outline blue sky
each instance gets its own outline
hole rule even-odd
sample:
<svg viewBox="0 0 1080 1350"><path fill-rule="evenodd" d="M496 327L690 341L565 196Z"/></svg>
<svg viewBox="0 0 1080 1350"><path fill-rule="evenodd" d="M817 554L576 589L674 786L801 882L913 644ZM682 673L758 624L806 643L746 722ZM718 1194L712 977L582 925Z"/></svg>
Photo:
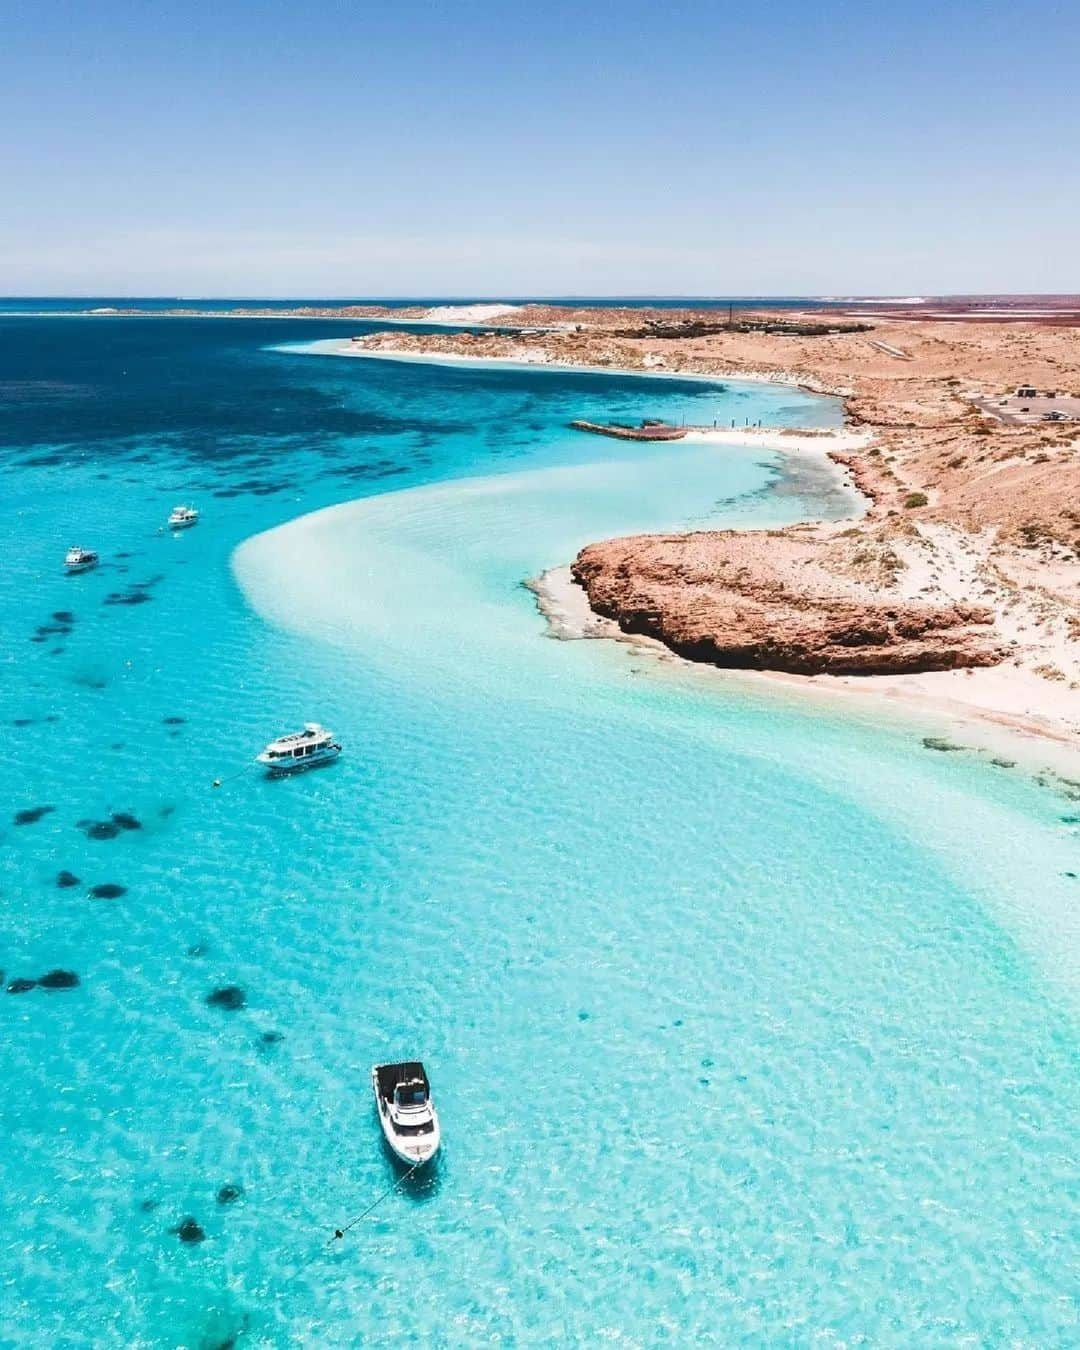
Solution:
<svg viewBox="0 0 1080 1350"><path fill-rule="evenodd" d="M1080 8L1048 3L768 2L582 3L367 3L187 2L0 3L0 113L4 127L0 205L0 294L366 295L919 293L1080 290L1080 115Z"/></svg>

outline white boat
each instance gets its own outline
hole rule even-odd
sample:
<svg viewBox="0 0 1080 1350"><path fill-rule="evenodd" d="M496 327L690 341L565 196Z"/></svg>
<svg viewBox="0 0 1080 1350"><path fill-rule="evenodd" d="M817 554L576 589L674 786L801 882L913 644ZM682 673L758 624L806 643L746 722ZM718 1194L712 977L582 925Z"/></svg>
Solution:
<svg viewBox="0 0 1080 1350"><path fill-rule="evenodd" d="M333 733L316 723L307 723L302 731L281 736L270 743L257 757L257 762L264 765L274 774L289 773L327 763L341 754L341 745L334 740Z"/></svg>
<svg viewBox="0 0 1080 1350"><path fill-rule="evenodd" d="M85 571L96 566L100 560L97 552L77 546L71 546L65 556L64 565L68 573L73 573Z"/></svg>
<svg viewBox="0 0 1080 1350"><path fill-rule="evenodd" d="M199 521L199 513L197 509L186 505L179 505L174 507L168 518L168 527L175 530L191 527Z"/></svg>
<svg viewBox="0 0 1080 1350"><path fill-rule="evenodd" d="M439 1150L441 1139L438 1116L431 1100L430 1085L422 1062L405 1062L373 1066L372 1081L381 1126L388 1145L400 1160L412 1167L417 1167L429 1161Z"/></svg>

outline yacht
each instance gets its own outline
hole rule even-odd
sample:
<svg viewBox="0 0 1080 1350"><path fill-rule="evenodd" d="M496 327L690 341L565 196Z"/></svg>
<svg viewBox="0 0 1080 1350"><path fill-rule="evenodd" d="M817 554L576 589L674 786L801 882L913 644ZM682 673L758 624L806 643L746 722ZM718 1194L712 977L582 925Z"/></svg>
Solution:
<svg viewBox="0 0 1080 1350"><path fill-rule="evenodd" d="M336 758L341 752L341 745L334 740L333 733L316 723L306 723L302 731L283 735L272 741L257 757L257 762L264 765L274 774L288 773L324 764Z"/></svg>
<svg viewBox="0 0 1080 1350"><path fill-rule="evenodd" d="M179 505L174 507L168 519L168 527L175 530L190 527L197 523L199 518L199 513L197 509L186 505Z"/></svg>
<svg viewBox="0 0 1080 1350"><path fill-rule="evenodd" d="M373 1066L372 1081L381 1126L388 1145L399 1160L415 1168L429 1161L439 1150L441 1139L438 1117L431 1100L430 1085L422 1062L404 1062Z"/></svg>
<svg viewBox="0 0 1080 1350"><path fill-rule="evenodd" d="M65 554L64 565L68 573L75 573L85 571L96 566L99 561L98 552L73 545Z"/></svg>

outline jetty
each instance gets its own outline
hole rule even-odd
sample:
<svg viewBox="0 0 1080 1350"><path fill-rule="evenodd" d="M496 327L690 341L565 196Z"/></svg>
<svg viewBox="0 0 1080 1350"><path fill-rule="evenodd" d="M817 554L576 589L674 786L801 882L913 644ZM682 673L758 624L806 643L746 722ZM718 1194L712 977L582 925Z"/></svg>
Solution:
<svg viewBox="0 0 1080 1350"><path fill-rule="evenodd" d="M625 440L640 441L670 441L680 439L686 436L688 429L684 426L677 426L658 420L646 419L636 426L620 423L602 424L580 419L571 422L570 426L574 429Z"/></svg>

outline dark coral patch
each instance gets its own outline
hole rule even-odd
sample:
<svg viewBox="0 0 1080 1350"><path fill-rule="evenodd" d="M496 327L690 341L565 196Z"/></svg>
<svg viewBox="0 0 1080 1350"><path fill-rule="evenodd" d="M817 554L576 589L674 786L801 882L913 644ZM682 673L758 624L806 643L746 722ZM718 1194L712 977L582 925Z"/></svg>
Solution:
<svg viewBox="0 0 1080 1350"><path fill-rule="evenodd" d="M74 887L80 885L80 878L73 873L67 870L61 870L57 875L56 882L56 886L61 889L65 889Z"/></svg>
<svg viewBox="0 0 1080 1350"><path fill-rule="evenodd" d="M182 1242L191 1244L200 1243L205 1240L206 1235L203 1229L193 1217L187 1217L172 1231L177 1234Z"/></svg>
<svg viewBox="0 0 1080 1350"><path fill-rule="evenodd" d="M95 840L108 840L118 837L121 828L112 820L102 821L96 821L88 819L84 819L77 822L77 827L83 831L87 838Z"/></svg>
<svg viewBox="0 0 1080 1350"><path fill-rule="evenodd" d="M261 1033L260 1039L260 1043L264 1045L272 1045L280 1043L284 1038L284 1034L274 1029Z"/></svg>
<svg viewBox="0 0 1080 1350"><path fill-rule="evenodd" d="M932 736L922 737L922 743L925 748L946 753L953 753L961 751L965 748L955 743L951 742L944 738Z"/></svg>
<svg viewBox="0 0 1080 1350"><path fill-rule="evenodd" d="M102 602L106 605L140 605L148 602L153 598L149 591L164 579L162 574L157 574L146 581L133 583L126 591L112 592L108 594Z"/></svg>
<svg viewBox="0 0 1080 1350"><path fill-rule="evenodd" d="M133 814L126 812L111 812L111 820L124 831L136 831L142 829L142 824Z"/></svg>
<svg viewBox="0 0 1080 1350"><path fill-rule="evenodd" d="M48 814L54 811L55 807L51 805L45 805L36 807L23 809L16 812L13 819L16 826L26 825L35 823Z"/></svg>
<svg viewBox="0 0 1080 1350"><path fill-rule="evenodd" d="M244 990L238 986L231 985L217 988L207 995L205 1000L208 1005L228 1011L233 1011L241 1009L245 1006L246 998Z"/></svg>
<svg viewBox="0 0 1080 1350"><path fill-rule="evenodd" d="M41 987L47 989L64 989L77 987L80 982L79 977L75 972L63 969L54 969L39 978L38 982Z"/></svg>
<svg viewBox="0 0 1080 1350"><path fill-rule="evenodd" d="M37 983L36 979L24 978L15 978L8 983L6 991L10 994L17 994L31 990L36 987Z"/></svg>
<svg viewBox="0 0 1080 1350"><path fill-rule="evenodd" d="M230 1204L241 1198L244 1194L244 1190L242 1186L237 1184L225 1184L219 1188L216 1198L218 1204L223 1205Z"/></svg>
<svg viewBox="0 0 1080 1350"><path fill-rule="evenodd" d="M116 883L101 883L91 887L89 892L92 897L102 899L117 899L127 893L127 887Z"/></svg>
<svg viewBox="0 0 1080 1350"><path fill-rule="evenodd" d="M132 587L128 592L112 592L103 599L103 604L109 606L137 606L151 601L153 597L144 589Z"/></svg>
<svg viewBox="0 0 1080 1350"><path fill-rule="evenodd" d="M179 716L167 716L162 719L163 724L169 726L178 726L186 724L187 720L186 718Z"/></svg>

